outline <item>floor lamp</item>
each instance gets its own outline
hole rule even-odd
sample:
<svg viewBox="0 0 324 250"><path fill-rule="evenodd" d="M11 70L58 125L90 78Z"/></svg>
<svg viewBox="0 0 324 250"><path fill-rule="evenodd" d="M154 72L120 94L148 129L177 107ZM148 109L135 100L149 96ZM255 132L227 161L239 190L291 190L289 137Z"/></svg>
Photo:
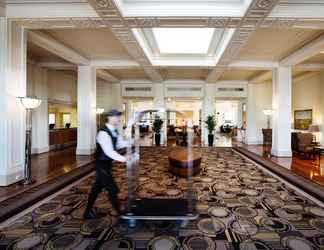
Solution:
<svg viewBox="0 0 324 250"><path fill-rule="evenodd" d="M31 171L31 159L32 129L32 111L41 105L41 100L36 98L28 97L17 97L19 98L21 103L24 107L26 110L26 129L25 154L24 175L24 179L22 183L24 185L29 185L33 183Z"/></svg>

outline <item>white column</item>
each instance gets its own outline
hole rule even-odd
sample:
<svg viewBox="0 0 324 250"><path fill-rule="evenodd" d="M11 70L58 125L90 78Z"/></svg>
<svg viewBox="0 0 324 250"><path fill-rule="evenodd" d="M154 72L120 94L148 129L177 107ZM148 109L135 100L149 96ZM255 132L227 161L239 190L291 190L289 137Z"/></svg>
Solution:
<svg viewBox="0 0 324 250"><path fill-rule="evenodd" d="M155 109L164 108L165 108L165 99L164 84L162 83L154 83L153 86L153 91L154 95L153 100L153 105Z"/></svg>
<svg viewBox="0 0 324 250"><path fill-rule="evenodd" d="M321 88L320 89L322 98L321 99L321 106L320 111L321 109L321 128L320 139L321 145L324 145L324 100L323 95L324 97L324 85L322 84L320 84ZM322 71L321 75L321 79L320 77L322 83L323 83L324 79L324 74Z"/></svg>
<svg viewBox="0 0 324 250"><path fill-rule="evenodd" d="M276 156L288 157L292 155L291 146L291 126L292 86L292 76L291 67L280 67L273 70L273 96L272 105L274 112L272 117L273 119L273 135L272 150L272 154Z"/></svg>
<svg viewBox="0 0 324 250"><path fill-rule="evenodd" d="M132 109L131 100L127 99L129 100L126 100L126 112L127 116L126 119L127 119L126 123L133 117L133 113Z"/></svg>
<svg viewBox="0 0 324 250"><path fill-rule="evenodd" d="M77 88L78 100L77 108L78 118L77 145L77 149L76 153L79 155L89 155L94 153L96 145L96 87L96 72L95 68L88 66L78 66L78 84Z"/></svg>
<svg viewBox="0 0 324 250"><path fill-rule="evenodd" d="M16 97L21 96L26 96L26 31L16 23L10 22L4 17L0 17L0 108L0 182L0 186L6 186L23 179L24 160L25 132L25 111L19 102Z"/></svg>
<svg viewBox="0 0 324 250"><path fill-rule="evenodd" d="M48 96L47 73L47 69L32 65L31 64L27 74L28 78L28 85L32 85L30 88L30 95L35 96L43 101L39 107L33 111L32 122L33 129L32 138L32 154L38 154L50 151L49 150L49 136L48 113Z"/></svg>
<svg viewBox="0 0 324 250"><path fill-rule="evenodd" d="M238 103L237 116L237 125L238 129L242 127L243 119L243 102L241 99ZM240 141L242 140L242 136L240 132L239 133L239 129L237 135L236 139Z"/></svg>
<svg viewBox="0 0 324 250"><path fill-rule="evenodd" d="M208 145L208 131L206 127L205 126L205 122L204 122L207 118L207 116L211 115L215 115L215 85L213 84L206 84L205 87L205 93L203 103L203 115L202 126L203 142L201 142L205 145Z"/></svg>
<svg viewBox="0 0 324 250"><path fill-rule="evenodd" d="M248 94L246 106L247 108L247 125L245 143L251 145L260 143L258 139L257 119L256 115L257 111L256 102L256 97L257 93L256 92L255 85L249 82L248 87Z"/></svg>

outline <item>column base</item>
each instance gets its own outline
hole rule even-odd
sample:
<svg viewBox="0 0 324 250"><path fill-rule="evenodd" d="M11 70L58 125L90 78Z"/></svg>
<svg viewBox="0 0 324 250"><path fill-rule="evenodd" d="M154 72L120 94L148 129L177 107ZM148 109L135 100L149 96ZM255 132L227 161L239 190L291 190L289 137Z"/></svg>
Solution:
<svg viewBox="0 0 324 250"><path fill-rule="evenodd" d="M14 183L21 181L24 177L24 170L22 169L16 172L8 174L9 175L0 175L0 186L8 186Z"/></svg>
<svg viewBox="0 0 324 250"><path fill-rule="evenodd" d="M290 150L285 151L283 150L272 149L271 152L271 154L277 157L292 157L292 151Z"/></svg>
<svg viewBox="0 0 324 250"><path fill-rule="evenodd" d="M81 148L77 147L76 151L76 155L91 155L95 153L96 149L97 148Z"/></svg>

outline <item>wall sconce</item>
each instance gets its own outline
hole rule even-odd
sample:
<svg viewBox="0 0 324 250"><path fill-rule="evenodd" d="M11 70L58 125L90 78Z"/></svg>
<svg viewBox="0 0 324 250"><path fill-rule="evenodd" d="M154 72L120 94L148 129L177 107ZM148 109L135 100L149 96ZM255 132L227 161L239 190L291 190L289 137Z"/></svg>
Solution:
<svg viewBox="0 0 324 250"><path fill-rule="evenodd" d="M270 117L272 116L273 112L274 111L270 109L266 109L264 110L263 111L264 115L267 116L267 129L270 129Z"/></svg>
<svg viewBox="0 0 324 250"><path fill-rule="evenodd" d="M33 183L31 169L31 148L32 140L31 142L32 130L32 111L40 106L41 102L42 102L40 99L31 97L18 97L18 98L23 106L26 110L26 130L25 135L26 139L25 144L25 154L24 175L24 179L22 183L24 185L28 185Z"/></svg>

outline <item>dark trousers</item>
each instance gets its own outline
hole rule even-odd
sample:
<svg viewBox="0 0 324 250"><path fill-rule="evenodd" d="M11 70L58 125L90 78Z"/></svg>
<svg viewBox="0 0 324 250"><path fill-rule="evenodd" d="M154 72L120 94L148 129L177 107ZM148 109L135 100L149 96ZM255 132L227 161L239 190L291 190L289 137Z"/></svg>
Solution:
<svg viewBox="0 0 324 250"><path fill-rule="evenodd" d="M112 162L110 161L105 161L97 160L96 163L96 178L89 195L86 211L90 211L94 205L99 193L101 193L103 189L107 191L108 193L108 198L112 205L115 210L119 212L117 197L119 190L112 175Z"/></svg>

